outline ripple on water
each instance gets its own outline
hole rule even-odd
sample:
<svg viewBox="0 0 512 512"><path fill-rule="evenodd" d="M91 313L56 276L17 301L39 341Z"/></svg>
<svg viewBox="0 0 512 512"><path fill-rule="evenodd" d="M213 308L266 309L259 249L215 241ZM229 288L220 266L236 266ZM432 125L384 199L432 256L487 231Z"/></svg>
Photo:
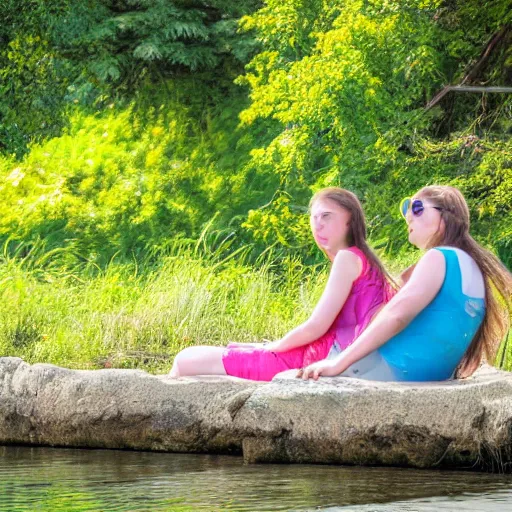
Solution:
<svg viewBox="0 0 512 512"><path fill-rule="evenodd" d="M478 510L485 512L512 510L512 476L442 471L422 471L409 469L298 465L244 465L240 457L112 451L14 447L0 447L0 511L83 511L87 510L110 511L224 511L256 512L294 510L355 511L364 512L377 511L429 512Z"/></svg>

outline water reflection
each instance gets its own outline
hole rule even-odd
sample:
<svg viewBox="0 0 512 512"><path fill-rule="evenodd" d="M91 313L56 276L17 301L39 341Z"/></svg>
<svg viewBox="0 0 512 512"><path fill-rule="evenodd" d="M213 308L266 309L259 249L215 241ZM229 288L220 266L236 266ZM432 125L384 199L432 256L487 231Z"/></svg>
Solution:
<svg viewBox="0 0 512 512"><path fill-rule="evenodd" d="M512 476L461 472L423 471L407 469L298 465L244 465L239 457L135 452L14 447L0 447L0 511L31 511L35 510L78 511L86 510L117 511L169 510L180 511L238 511L321 510L329 512L351 510L363 512L378 511L428 512L476 510L490 512L512 509Z"/></svg>

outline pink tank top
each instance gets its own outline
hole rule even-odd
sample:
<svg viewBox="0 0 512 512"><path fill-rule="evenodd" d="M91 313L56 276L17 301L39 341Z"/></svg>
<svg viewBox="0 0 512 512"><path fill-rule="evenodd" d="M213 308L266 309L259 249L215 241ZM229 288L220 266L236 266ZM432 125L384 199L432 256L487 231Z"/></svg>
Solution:
<svg viewBox="0 0 512 512"><path fill-rule="evenodd" d="M388 302L395 292L379 269L372 267L363 252L356 247L347 248L359 257L362 263L362 272L354 282L350 293L343 306L329 330L322 336L322 340L327 337L333 341L320 351L324 352L327 348L327 353L319 354L320 345L316 346L318 342L313 342L307 346L304 356L304 365L327 357L334 344L337 351L343 350L353 343L368 325L379 308Z"/></svg>

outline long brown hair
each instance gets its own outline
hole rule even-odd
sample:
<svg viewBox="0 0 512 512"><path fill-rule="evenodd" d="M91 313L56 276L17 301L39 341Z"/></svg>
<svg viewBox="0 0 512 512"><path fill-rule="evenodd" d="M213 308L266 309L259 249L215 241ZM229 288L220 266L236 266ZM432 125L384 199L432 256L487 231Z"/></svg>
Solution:
<svg viewBox="0 0 512 512"><path fill-rule="evenodd" d="M432 206L439 207L441 216L444 221L444 229L435 234L429 242L429 248L437 246L449 246L458 248L464 251L472 257L482 272L485 286L485 304L486 308L483 321L467 350L458 368L457 376L464 377L471 375L477 368L484 357L490 363L494 362L499 345L510 327L510 319L512 288L512 275L497 257L477 243L469 234L470 218L468 206L463 196L459 190L450 186L427 186L420 190L414 197L428 199Z"/></svg>
<svg viewBox="0 0 512 512"><path fill-rule="evenodd" d="M371 266L379 270L387 281L393 288L397 287L394 281L369 246L366 239L367 235L365 218L363 210L360 202L356 195L349 191L339 187L328 187L320 190L314 194L310 201L309 206L310 209L315 202L322 199L329 199L348 211L351 215L347 242L350 246L354 246L361 250L368 260Z"/></svg>

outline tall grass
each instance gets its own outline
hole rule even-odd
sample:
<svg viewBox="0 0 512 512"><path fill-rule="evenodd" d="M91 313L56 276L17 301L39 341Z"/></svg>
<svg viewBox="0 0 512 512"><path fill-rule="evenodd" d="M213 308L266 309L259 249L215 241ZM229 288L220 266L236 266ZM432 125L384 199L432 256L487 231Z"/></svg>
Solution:
<svg viewBox="0 0 512 512"><path fill-rule="evenodd" d="M243 252L235 258L226 257L221 249L209 253L193 247L176 245L155 263L154 254L143 263L113 261L102 270L89 262L66 271L57 265L37 266L37 256L21 258L8 256L5 252L0 263L0 279L2 299L0 303L0 354L19 356L30 362L47 362L75 368L129 367L159 372L168 370L175 354L183 348L192 344L224 345L229 341L256 341L264 338L275 339L307 317L320 293L325 273L304 266L290 258L279 262L267 259L255 267L247 265Z"/></svg>
<svg viewBox="0 0 512 512"><path fill-rule="evenodd" d="M198 344L224 345L230 341L256 341L264 339L276 339L308 317L320 295L327 276L326 267L309 267L292 258L280 260L268 254L256 259L252 257L248 245L231 252L228 239L218 240L213 250L211 241L202 236L197 243L175 243L164 253L148 254L142 262L119 262L114 259L102 269L93 262L82 262L68 250L45 252L43 244L9 250L7 243L0 258L0 355L20 356L28 362L48 362L72 368L140 368L153 372L167 372L177 352L187 346ZM512 371L512 345L504 340L497 361L504 368ZM400 261L388 262L394 274L413 260L411 255Z"/></svg>

